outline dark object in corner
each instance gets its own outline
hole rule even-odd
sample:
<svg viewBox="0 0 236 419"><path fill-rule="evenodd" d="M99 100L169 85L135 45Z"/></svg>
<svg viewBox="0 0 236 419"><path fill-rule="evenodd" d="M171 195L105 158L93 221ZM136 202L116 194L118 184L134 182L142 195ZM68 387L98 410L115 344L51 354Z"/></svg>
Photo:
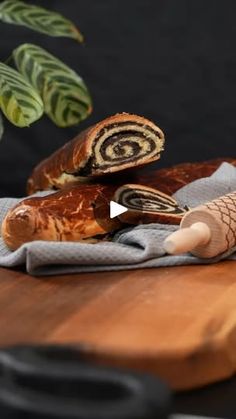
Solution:
<svg viewBox="0 0 236 419"><path fill-rule="evenodd" d="M74 418L83 419L162 419L168 418L169 408L169 389L158 379L149 375L126 370L104 367L86 362L86 354L78 348L59 346L18 346L0 350L0 419L30 419L70 419Z"/></svg>

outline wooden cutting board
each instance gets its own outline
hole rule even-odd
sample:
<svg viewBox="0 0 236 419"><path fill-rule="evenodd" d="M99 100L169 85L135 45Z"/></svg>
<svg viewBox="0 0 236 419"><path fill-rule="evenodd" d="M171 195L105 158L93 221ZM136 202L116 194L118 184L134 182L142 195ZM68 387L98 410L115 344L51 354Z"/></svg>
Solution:
<svg viewBox="0 0 236 419"><path fill-rule="evenodd" d="M78 313L71 318L69 323L63 325L57 329L50 340L65 342L83 342L91 359L95 359L99 362L107 362L113 365L132 367L158 374L166 380L174 389L187 389L201 386L228 377L233 374L236 368L236 262L225 262L216 265L145 270L127 273L112 285L104 292L100 293ZM109 280L113 282L112 273Z"/></svg>
<svg viewBox="0 0 236 419"><path fill-rule="evenodd" d="M75 343L81 345L84 358L96 360L96 362L135 368L157 374L165 379L175 389L190 389L223 379L234 374L236 367L236 262L227 261L213 265L148 269L92 274L66 275L53 277L33 278L23 273L0 268L0 345L20 343Z"/></svg>

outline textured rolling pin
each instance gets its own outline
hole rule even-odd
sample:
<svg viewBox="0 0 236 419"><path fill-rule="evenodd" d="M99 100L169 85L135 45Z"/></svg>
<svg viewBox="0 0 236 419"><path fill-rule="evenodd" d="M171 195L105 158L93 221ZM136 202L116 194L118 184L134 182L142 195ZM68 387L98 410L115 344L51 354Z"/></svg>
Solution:
<svg viewBox="0 0 236 419"><path fill-rule="evenodd" d="M189 251L196 256L203 258L210 258L218 255L236 246L236 192L221 197L203 205L197 207L186 214L183 218L180 225L180 230L177 231L168 236L164 243L164 247L168 254L177 254Z"/></svg>

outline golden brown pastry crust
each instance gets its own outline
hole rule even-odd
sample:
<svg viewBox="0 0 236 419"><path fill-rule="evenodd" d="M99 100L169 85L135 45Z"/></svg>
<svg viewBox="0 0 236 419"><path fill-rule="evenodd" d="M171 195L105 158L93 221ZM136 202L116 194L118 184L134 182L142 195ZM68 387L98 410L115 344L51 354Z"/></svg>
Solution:
<svg viewBox="0 0 236 419"><path fill-rule="evenodd" d="M221 158L200 162L186 163L182 163L169 167L160 169L146 170L146 169L141 171L135 175L135 183L139 183L143 185L148 185L154 188L156 188L167 194L171 195L182 187L191 182L200 178L205 177L211 176L218 168L223 162L227 162L235 166L236 166L236 159L225 157L227 158Z"/></svg>
<svg viewBox="0 0 236 419"><path fill-rule="evenodd" d="M114 193L114 188L110 186L98 185L84 185L79 188L75 187L68 187L63 190L44 197L34 197L23 200L8 212L2 224L2 236L5 243L10 249L15 250L24 243L36 240L59 241L78 241L98 235L113 231L121 227L121 222L117 219L109 219L109 202Z"/></svg>
<svg viewBox="0 0 236 419"><path fill-rule="evenodd" d="M140 116L123 113L109 117L84 131L76 137L39 164L34 170L28 181L27 192L31 194L39 190L43 190L55 188L60 189L69 183L78 182L87 182L92 178L119 171L132 167L143 165L159 159L164 143L164 135L160 128L146 118Z"/></svg>

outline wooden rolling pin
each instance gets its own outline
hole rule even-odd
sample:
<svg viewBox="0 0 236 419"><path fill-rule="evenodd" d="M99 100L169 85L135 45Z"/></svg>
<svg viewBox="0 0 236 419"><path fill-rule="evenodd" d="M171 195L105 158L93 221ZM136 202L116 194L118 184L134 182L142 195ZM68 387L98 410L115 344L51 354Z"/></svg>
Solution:
<svg viewBox="0 0 236 419"><path fill-rule="evenodd" d="M203 205L197 207L186 214L183 218L180 225L180 229L168 236L164 242L164 247L167 253L173 254L177 254L189 251L194 255L203 258L210 258L218 255L236 246L236 192L234 192L223 196Z"/></svg>

